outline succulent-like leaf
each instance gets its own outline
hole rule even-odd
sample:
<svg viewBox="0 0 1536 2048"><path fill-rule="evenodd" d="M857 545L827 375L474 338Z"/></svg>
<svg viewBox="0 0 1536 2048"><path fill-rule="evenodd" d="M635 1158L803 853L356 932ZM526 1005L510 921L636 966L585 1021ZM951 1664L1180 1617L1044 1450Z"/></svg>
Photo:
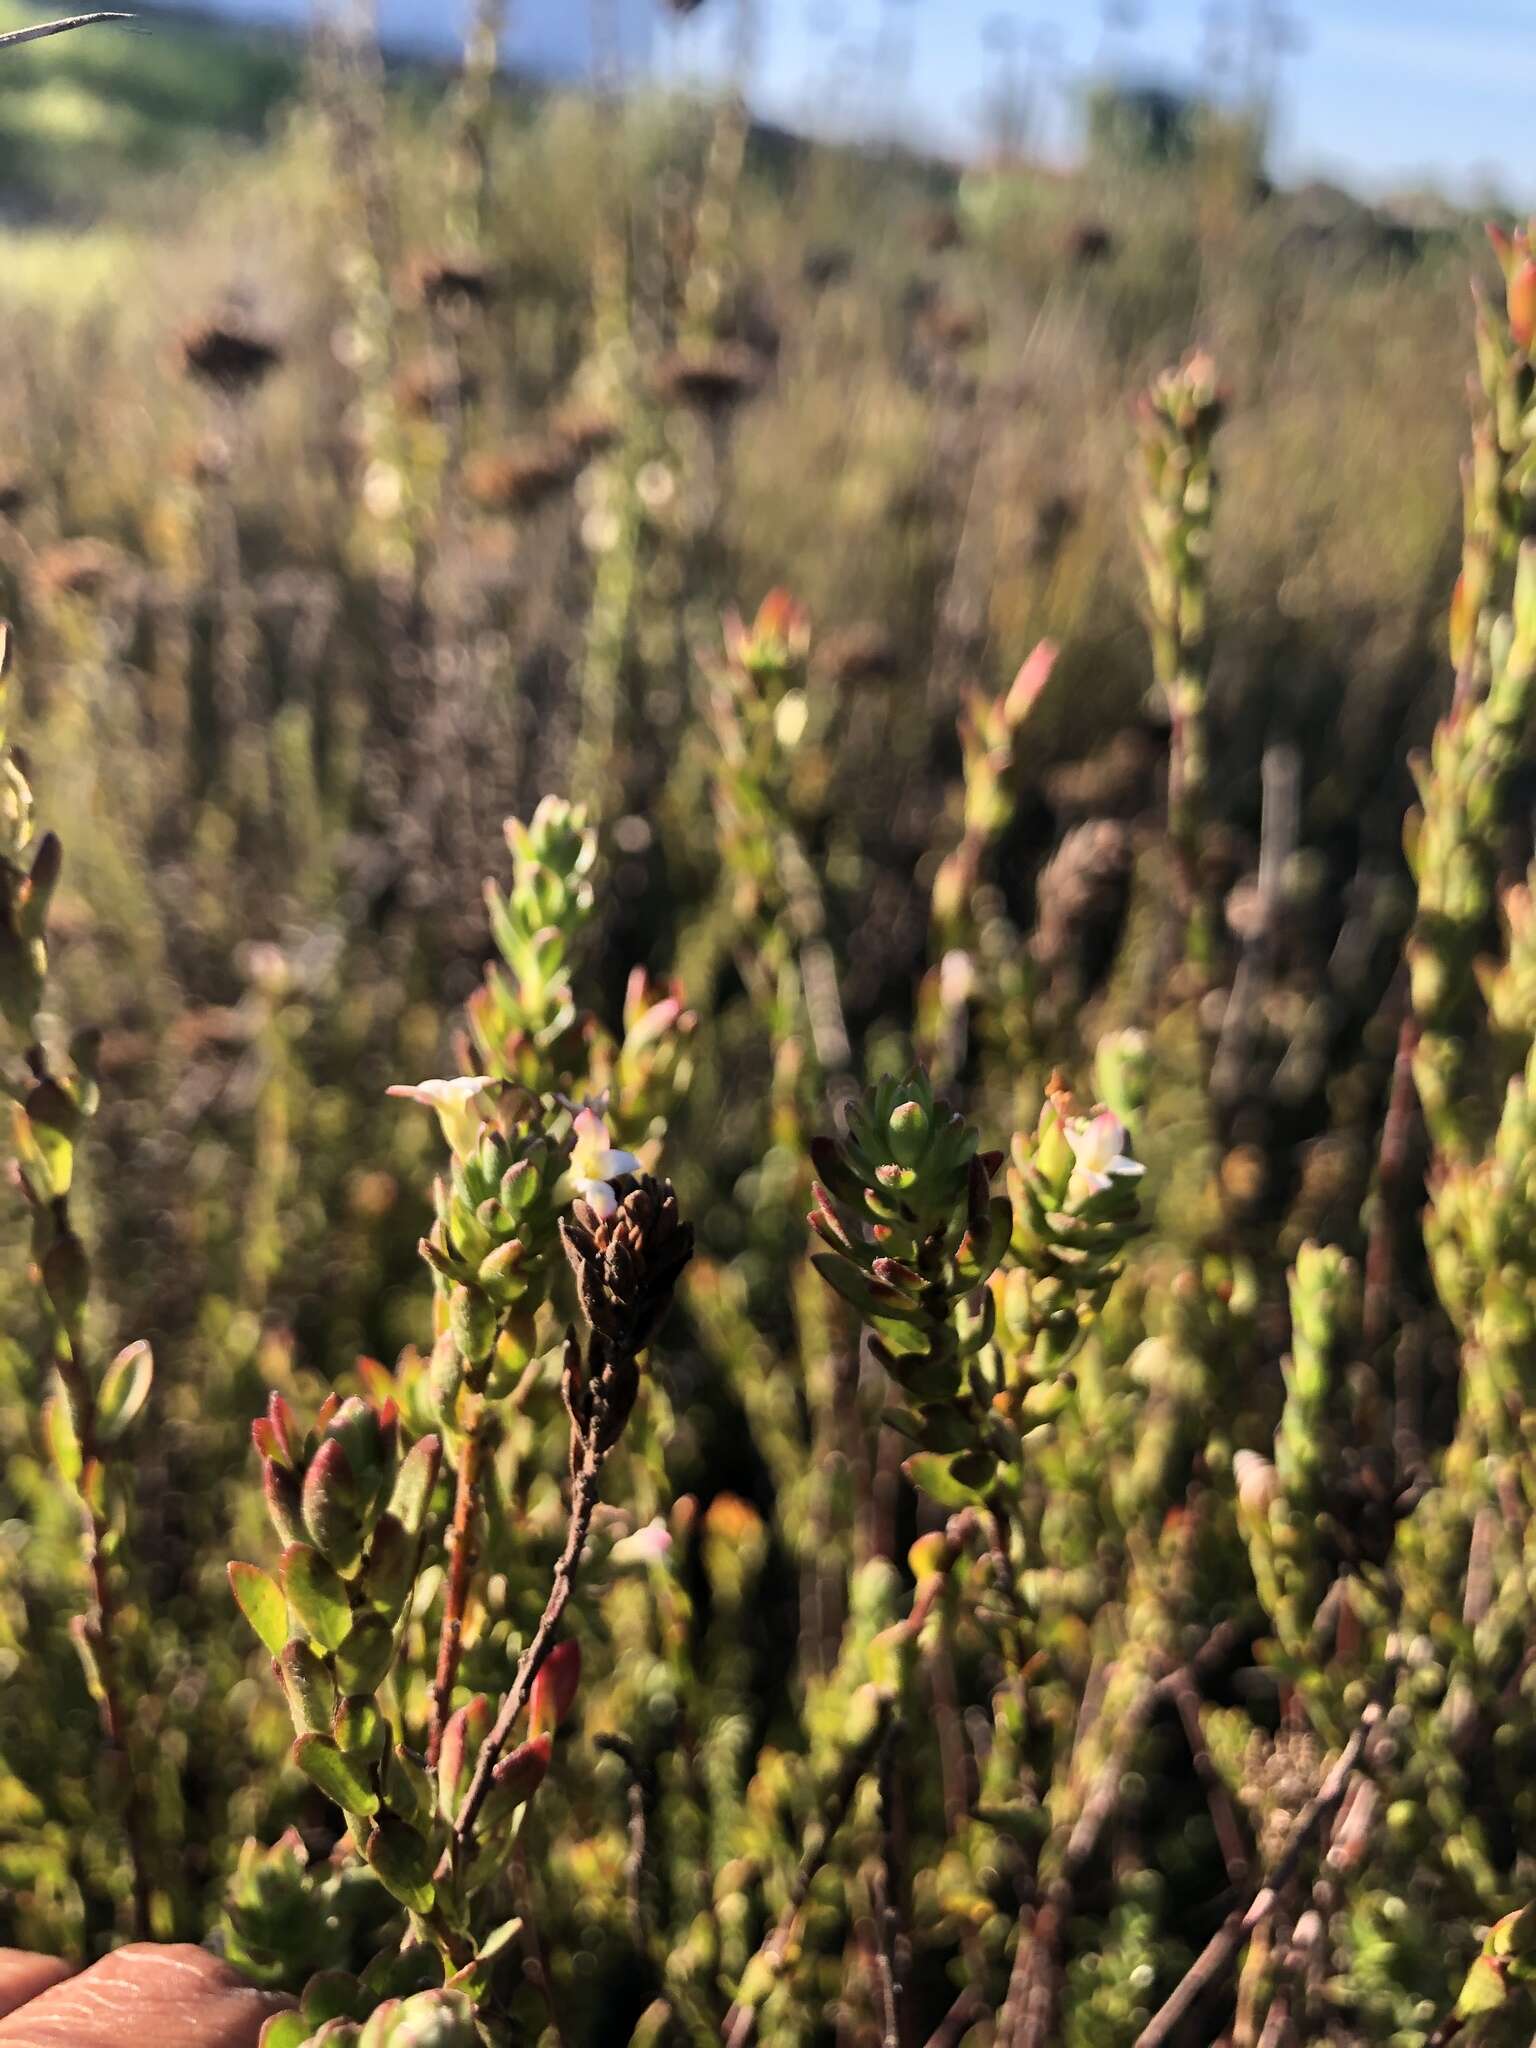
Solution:
<svg viewBox="0 0 1536 2048"><path fill-rule="evenodd" d="M306 1632L327 1651L336 1652L345 1643L352 1627L352 1611L345 1582L317 1551L304 1544L294 1544L284 1551L280 1566L283 1585L289 1605Z"/></svg>
<svg viewBox="0 0 1536 2048"><path fill-rule="evenodd" d="M288 1639L287 1603L277 1581L258 1566L240 1561L230 1561L227 1570L232 1592L244 1616L272 1656L280 1657Z"/></svg>
<svg viewBox="0 0 1536 2048"><path fill-rule="evenodd" d="M428 1839L396 1815L384 1812L369 1831L365 1852L368 1862L388 1891L412 1910L421 1913L430 1911L435 1898L434 1870L435 1855Z"/></svg>
<svg viewBox="0 0 1536 2048"><path fill-rule="evenodd" d="M300 1736L292 1746L292 1760L323 1793L349 1814L369 1819L378 1811L378 1798L359 1764L343 1752L329 1736L314 1731Z"/></svg>
<svg viewBox="0 0 1536 2048"><path fill-rule="evenodd" d="M154 1366L151 1348L147 1342L139 1339L119 1352L105 1371L97 1399L96 1427L98 1440L108 1444L121 1440L130 1430L144 1409L152 1386Z"/></svg>

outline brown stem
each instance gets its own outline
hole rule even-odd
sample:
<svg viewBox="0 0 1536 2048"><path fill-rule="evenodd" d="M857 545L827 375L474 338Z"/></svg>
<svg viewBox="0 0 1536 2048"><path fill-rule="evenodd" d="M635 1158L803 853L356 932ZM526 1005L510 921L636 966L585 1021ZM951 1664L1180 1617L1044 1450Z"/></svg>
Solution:
<svg viewBox="0 0 1536 2048"><path fill-rule="evenodd" d="M463 1626L475 1556L473 1534L486 1441L486 1418L478 1416L465 1441L459 1465L450 1540L450 1564L434 1679L431 1687L427 1761L432 1768L437 1766L462 1651Z"/></svg>
<svg viewBox="0 0 1536 2048"><path fill-rule="evenodd" d="M0 48L6 48L66 32L99 22L130 20L134 18L130 13L116 11L100 11L71 17L7 32L0 36Z"/></svg>
<svg viewBox="0 0 1536 2048"><path fill-rule="evenodd" d="M1418 1040L1418 1022L1408 1008L1400 1024L1377 1164L1377 1199L1365 1257L1362 1308L1362 1344L1366 1359L1373 1359L1385 1341L1389 1329L1396 1254L1396 1240L1416 1097L1413 1078L1413 1066Z"/></svg>
<svg viewBox="0 0 1536 2048"><path fill-rule="evenodd" d="M151 1933L148 1818L128 1746L114 1636L118 1617L104 1546L110 1525L92 1506L83 1486L77 1490L83 1551L90 1587L88 1606L76 1625L93 1664L100 1691L99 1719L121 1808L132 1883L132 1925L135 1940L146 1940ZM96 1437L95 1392L67 1334L61 1332L52 1359L70 1406L84 1473L102 1458ZM66 1197L58 1197L51 1206L55 1230L60 1240L74 1236Z"/></svg>
<svg viewBox="0 0 1536 2048"><path fill-rule="evenodd" d="M1313 1837L1337 1814L1355 1770L1364 1763L1366 1748L1386 1710L1379 1699L1367 1706L1346 1745L1314 1796L1297 1816L1282 1850L1247 1906L1233 1910L1135 2042L1135 2048L1163 2048L1202 1999L1222 1983L1247 1938L1273 1913Z"/></svg>
<svg viewBox="0 0 1536 2048"><path fill-rule="evenodd" d="M958 2048L958 2044L971 2027L984 2015L987 2009L986 1999L977 1987L972 1984L960 1992L928 2040L925 2048Z"/></svg>
<svg viewBox="0 0 1536 2048"><path fill-rule="evenodd" d="M1187 1741L1192 1765L1205 1793L1212 1823L1230 1881L1237 1887L1246 1883L1250 1869L1248 1841L1224 1782L1209 1753L1199 1713L1199 1696L1186 1666L1171 1675L1168 1684Z"/></svg>
<svg viewBox="0 0 1536 2048"><path fill-rule="evenodd" d="M1027 1938L1021 1926L1004 2008L997 2015L997 2048L1051 2048L1055 2035L1057 1996L1061 1982L1061 1947L1071 1900L1071 1886L1058 1881L1049 1899L1037 1910Z"/></svg>
<svg viewBox="0 0 1536 2048"><path fill-rule="evenodd" d="M1159 1678L1147 1678L1120 1714L1118 1735L1109 1757L1088 1789L1062 1854L1059 1871L1048 1888L1028 1935L1021 1929L998 2031L999 2048L1048 2048L1053 2036L1060 1979L1061 1947L1074 1902L1077 1880L1094 1856L1107 1825L1121 1807L1133 1754L1160 1703L1175 1700L1180 1680L1193 1687L1196 1676L1224 1660L1237 1636L1231 1623L1221 1623L1187 1664Z"/></svg>
<svg viewBox="0 0 1536 2048"><path fill-rule="evenodd" d="M481 1746L470 1782L454 1825L454 1852L461 1864L472 1838L474 1825L490 1789L492 1773L525 1706L534 1680L553 1645L555 1633L572 1593L577 1570L598 1498L604 1453L591 1437L583 1444L574 1471L570 1517L565 1545L557 1565L543 1615L520 1659L511 1688L503 1698L495 1724Z"/></svg>
<svg viewBox="0 0 1536 2048"><path fill-rule="evenodd" d="M512 1861L513 1892L520 1920L519 1943L523 1953L523 1975L536 1991L545 2010L548 2031L555 2048L566 2048L566 2036L562 2026L546 1956L532 1907L531 1880L520 1847L514 1850Z"/></svg>
<svg viewBox="0 0 1536 2048"><path fill-rule="evenodd" d="M756 1975L760 1964L779 1965L790 1946L801 1909L858 1787L876 1754L886 1741L895 1706L890 1699L882 1699L873 1731L846 1755L840 1775L826 1799L823 1812L808 1828L788 1897L773 1930L749 1962L743 1976ZM748 2048L756 2033L760 2008L755 2004L735 2004L727 2015L723 2031L724 2048Z"/></svg>
<svg viewBox="0 0 1536 2048"><path fill-rule="evenodd" d="M902 1724L893 1718L879 1753L878 1782L881 1822L880 1850L871 1879L871 1897L877 1937L877 1975L881 1999L881 2048L903 2048L905 2037L905 1937L901 1917L901 1877L898 1839L897 1784L894 1769L894 1751Z"/></svg>

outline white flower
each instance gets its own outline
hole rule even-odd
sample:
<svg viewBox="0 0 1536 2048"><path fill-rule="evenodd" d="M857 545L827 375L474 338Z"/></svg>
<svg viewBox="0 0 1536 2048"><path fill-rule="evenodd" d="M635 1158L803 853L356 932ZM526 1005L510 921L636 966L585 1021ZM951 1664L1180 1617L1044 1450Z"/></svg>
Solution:
<svg viewBox="0 0 1536 2048"><path fill-rule="evenodd" d="M386 1091L389 1096L413 1101L436 1111L445 1138L456 1158L465 1158L475 1149L484 1119L480 1098L484 1090L495 1085L491 1076L465 1076L451 1079L435 1079L416 1084L393 1084Z"/></svg>
<svg viewBox="0 0 1536 2048"><path fill-rule="evenodd" d="M941 1002L946 1010L958 1010L970 1001L976 992L976 976L975 965L969 952L963 948L953 948L945 951L940 964L940 988Z"/></svg>
<svg viewBox="0 0 1536 2048"><path fill-rule="evenodd" d="M641 1161L632 1153L612 1146L606 1122L598 1110L589 1105L577 1111L573 1126L574 1143L570 1169L577 1195L590 1207L599 1219L606 1220L617 1209L617 1198L610 1182L617 1176L641 1172Z"/></svg>
<svg viewBox="0 0 1536 2048"><path fill-rule="evenodd" d="M1067 1127L1066 1134L1076 1163L1068 1188L1068 1199L1087 1199L1110 1189L1115 1179L1139 1177L1145 1170L1143 1164L1127 1153L1128 1132L1118 1118L1106 1110L1090 1119L1074 1119Z"/></svg>
<svg viewBox="0 0 1536 2048"><path fill-rule="evenodd" d="M657 1518L615 1543L610 1554L610 1561L616 1565L634 1565L649 1566L663 1562L671 1551L673 1538L664 1520Z"/></svg>

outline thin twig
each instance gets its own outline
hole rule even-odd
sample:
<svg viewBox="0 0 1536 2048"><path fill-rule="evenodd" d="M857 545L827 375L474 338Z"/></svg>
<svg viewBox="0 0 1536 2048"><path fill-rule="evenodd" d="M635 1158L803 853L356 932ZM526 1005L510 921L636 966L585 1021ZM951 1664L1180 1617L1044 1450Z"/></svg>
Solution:
<svg viewBox="0 0 1536 2048"><path fill-rule="evenodd" d="M438 1763L462 1651L462 1634L474 1558L474 1524L478 1501L479 1479L485 1446L485 1417L478 1417L465 1440L459 1466L450 1539L450 1563L435 1673L430 1692L430 1710L426 1760L433 1769Z"/></svg>
<svg viewBox="0 0 1536 2048"><path fill-rule="evenodd" d="M1160 1704L1174 1700L1180 1676L1193 1687L1196 1677L1224 1660L1237 1637L1233 1623L1220 1623L1188 1663L1158 1678L1147 1678L1119 1715L1119 1731L1113 1749L1087 1792L1061 1858L1059 1871L1051 1882L1028 1936L1021 1928L1007 1995L999 2019L998 2040L1002 2048L1047 2048L1053 2035L1060 1970L1060 1948L1072 1910L1077 1880L1095 1854L1107 1826L1119 1808L1134 1752Z"/></svg>
<svg viewBox="0 0 1536 2048"><path fill-rule="evenodd" d="M1186 1666L1171 1675L1168 1683L1187 1741L1192 1764L1206 1796L1209 1812L1230 1881L1237 1887L1246 1883L1251 1869L1248 1841L1225 1784L1210 1755L1199 1714L1199 1696Z"/></svg>
<svg viewBox="0 0 1536 2048"><path fill-rule="evenodd" d="M871 1878L871 1897L876 1928L878 1975L882 2008L882 2048L903 2048L904 1971L901 1950L903 1943L899 1903L900 1889L894 1807L895 1800L894 1753L901 1730L901 1722L893 1716L878 1757L878 1786L881 1822L880 1850Z"/></svg>
<svg viewBox="0 0 1536 2048"><path fill-rule="evenodd" d="M628 1814L625 1878L632 1939L641 1955L652 1952L653 1934L646 1902L649 1819L655 1789L654 1774L642 1761L633 1743L613 1732L596 1735L595 1746L618 1757L626 1769Z"/></svg>
<svg viewBox="0 0 1536 2048"><path fill-rule="evenodd" d="M476 1820L490 1789L493 1771L526 1704L538 1671L552 1648L556 1630L573 1591L575 1577L598 1497L604 1452L589 1440L582 1450L573 1481L570 1517L565 1546L558 1561L544 1612L518 1664L512 1685L503 1699L493 1728L483 1743L454 1826L454 1851L461 1859L471 1841Z"/></svg>
<svg viewBox="0 0 1536 2048"><path fill-rule="evenodd" d="M1053 2048L1066 1917L1071 1901L1071 1886L1057 1879L1049 1898L1038 1907L1027 1940L1021 1932L1006 1998L999 2015L997 2038L1000 2048Z"/></svg>
<svg viewBox="0 0 1536 2048"><path fill-rule="evenodd" d="M518 1938L523 1955L523 1976L537 1993L544 2008L549 2032L555 2048L566 2048L566 2039L554 1993L553 1984L532 1904L532 1883L522 1851L520 1844L514 1848L511 1861L512 1889L520 1923Z"/></svg>
<svg viewBox="0 0 1536 2048"><path fill-rule="evenodd" d="M1355 1770L1362 1765L1368 1744L1386 1711L1379 1698L1366 1708L1344 1748L1316 1794L1296 1817L1284 1846L1249 1904L1231 1913L1137 2039L1134 2048L1162 2048L1203 1998L1222 1982L1246 1939L1272 1914L1312 1839L1339 1810Z"/></svg>
<svg viewBox="0 0 1536 2048"><path fill-rule="evenodd" d="M872 1731L845 1756L838 1779L827 1795L822 1812L807 1828L798 1865L785 1904L773 1929L748 1964L743 1976L757 1977L765 1968L775 1973L791 1943L800 1912L859 1785L887 1737L894 1711L894 1701L882 1698ZM759 2014L759 2005L736 2003L727 2015L723 2032L724 2048L747 2048L755 2036Z"/></svg>
<svg viewBox="0 0 1536 2048"><path fill-rule="evenodd" d="M926 2043L926 2048L958 2048L958 2044L970 2027L986 2013L987 2002L983 1994L974 1984L960 1992Z"/></svg>
<svg viewBox="0 0 1536 2048"><path fill-rule="evenodd" d="M1413 1067L1420 1032L1405 989L1401 997L1405 1007L1399 1029L1377 1160L1375 1203L1365 1257L1362 1308L1362 1347L1367 1360L1374 1360L1389 1332L1394 1288L1398 1228L1409 1192L1405 1184L1416 1102Z"/></svg>
<svg viewBox="0 0 1536 2048"><path fill-rule="evenodd" d="M116 11L101 11L62 19L0 34L0 48L20 45L97 23L111 21L129 21L135 18L131 13Z"/></svg>
<svg viewBox="0 0 1536 2048"><path fill-rule="evenodd" d="M149 1863L149 1818L129 1747L118 1660L117 1611L107 1560L108 1519L83 1487L77 1490L83 1553L89 1581L88 1605L73 1627L95 1673L100 1724L118 1798L132 1879L132 1926L135 1939L146 1940L151 1932L151 1885ZM96 1436L96 1393L68 1335L61 1335L51 1357L69 1407L84 1470L98 1463L102 1455ZM60 1195L51 1204L56 1243L76 1242L67 1196ZM46 1077L40 1061L34 1061L35 1072Z"/></svg>

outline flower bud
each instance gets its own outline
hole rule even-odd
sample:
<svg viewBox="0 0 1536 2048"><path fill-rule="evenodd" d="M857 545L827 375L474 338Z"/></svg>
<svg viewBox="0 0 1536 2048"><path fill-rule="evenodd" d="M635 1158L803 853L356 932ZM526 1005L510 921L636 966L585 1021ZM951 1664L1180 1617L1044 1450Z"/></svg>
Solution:
<svg viewBox="0 0 1536 2048"><path fill-rule="evenodd" d="M529 1705L529 1725L531 1738L553 1733L567 1718L573 1706L580 1679L581 1661L580 1644L574 1639L567 1639L554 1647L545 1659L533 1682Z"/></svg>
<svg viewBox="0 0 1536 2048"><path fill-rule="evenodd" d="M1536 257L1528 255L1511 271L1507 286L1507 309L1511 330L1518 345L1529 352L1536 343Z"/></svg>

